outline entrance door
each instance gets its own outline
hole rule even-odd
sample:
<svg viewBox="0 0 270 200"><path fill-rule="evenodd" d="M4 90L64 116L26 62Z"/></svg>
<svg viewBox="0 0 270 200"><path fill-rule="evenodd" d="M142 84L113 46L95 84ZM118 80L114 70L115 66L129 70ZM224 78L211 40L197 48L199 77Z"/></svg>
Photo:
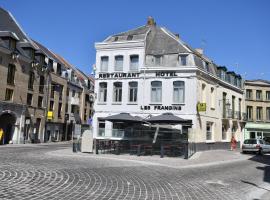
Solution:
<svg viewBox="0 0 270 200"><path fill-rule="evenodd" d="M250 137L251 139L255 139L256 137L255 132L250 132Z"/></svg>
<svg viewBox="0 0 270 200"><path fill-rule="evenodd" d="M14 127L16 120L16 116L14 114L8 113L4 113L0 115L0 129L2 129L3 133L2 140L1 138L0 144L8 144L12 139L14 131Z"/></svg>

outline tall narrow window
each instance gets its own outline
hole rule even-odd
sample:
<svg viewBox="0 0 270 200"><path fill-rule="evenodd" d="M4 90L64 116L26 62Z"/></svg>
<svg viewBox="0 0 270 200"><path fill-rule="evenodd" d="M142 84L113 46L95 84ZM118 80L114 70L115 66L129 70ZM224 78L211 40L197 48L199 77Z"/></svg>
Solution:
<svg viewBox="0 0 270 200"><path fill-rule="evenodd" d="M202 103L206 103L206 84L202 84Z"/></svg>
<svg viewBox="0 0 270 200"><path fill-rule="evenodd" d="M266 120L269 121L270 121L270 107L267 107L266 110Z"/></svg>
<svg viewBox="0 0 270 200"><path fill-rule="evenodd" d="M59 103L58 106L58 118L62 119L60 118L62 118L61 114L62 110L62 103Z"/></svg>
<svg viewBox="0 0 270 200"><path fill-rule="evenodd" d="M44 80L44 76L41 75L40 77L39 86L39 92L42 93L44 92L44 87L45 81Z"/></svg>
<svg viewBox="0 0 270 200"><path fill-rule="evenodd" d="M174 81L173 84L173 103L184 103L185 91L185 83L182 81Z"/></svg>
<svg viewBox="0 0 270 200"><path fill-rule="evenodd" d="M252 90L250 89L246 89L246 99L251 100L252 100Z"/></svg>
<svg viewBox="0 0 270 200"><path fill-rule="evenodd" d="M235 118L235 96L232 96L232 118Z"/></svg>
<svg viewBox="0 0 270 200"><path fill-rule="evenodd" d="M253 107L251 106L247 106L247 119L248 121L252 121L253 119Z"/></svg>
<svg viewBox="0 0 270 200"><path fill-rule="evenodd" d="M129 82L129 102L137 102L137 97L138 83L136 82Z"/></svg>
<svg viewBox="0 0 270 200"><path fill-rule="evenodd" d="M113 101L116 102L121 102L122 100L122 83L120 82L115 82L113 85Z"/></svg>
<svg viewBox="0 0 270 200"><path fill-rule="evenodd" d="M98 123L98 136L105 136L105 121L103 120L99 120Z"/></svg>
<svg viewBox="0 0 270 200"><path fill-rule="evenodd" d="M210 141L213 140L213 136L212 129L213 123L211 122L207 122L206 125L206 140Z"/></svg>
<svg viewBox="0 0 270 200"><path fill-rule="evenodd" d="M107 56L102 56L101 59L100 70L101 72L105 72L108 71L108 67L109 57Z"/></svg>
<svg viewBox="0 0 270 200"><path fill-rule="evenodd" d="M5 101L12 101L13 97L13 90L12 89L8 89L7 87L5 97Z"/></svg>
<svg viewBox="0 0 270 200"><path fill-rule="evenodd" d="M32 71L30 71L29 75L28 88L28 89L33 90L34 80L35 76L34 78L34 72Z"/></svg>
<svg viewBox="0 0 270 200"><path fill-rule="evenodd" d="M258 121L261 121L262 119L262 107L257 107L256 112L256 116Z"/></svg>
<svg viewBox="0 0 270 200"><path fill-rule="evenodd" d="M115 71L123 71L123 56L121 55L117 56L115 56Z"/></svg>
<svg viewBox="0 0 270 200"><path fill-rule="evenodd" d="M130 58L130 70L133 71L137 71L139 66L139 56L137 55L131 55Z"/></svg>
<svg viewBox="0 0 270 200"><path fill-rule="evenodd" d="M262 100L262 91L260 90L256 90L256 100Z"/></svg>
<svg viewBox="0 0 270 200"><path fill-rule="evenodd" d="M50 98L54 98L55 86L56 85L51 85L51 91Z"/></svg>
<svg viewBox="0 0 270 200"><path fill-rule="evenodd" d="M266 91L266 101L270 101L270 91Z"/></svg>
<svg viewBox="0 0 270 200"><path fill-rule="evenodd" d="M162 101L162 82L160 81L152 81L151 84L151 102L156 103L161 103Z"/></svg>
<svg viewBox="0 0 270 200"><path fill-rule="evenodd" d="M14 65L9 65L8 68L7 83L11 85L14 85L15 73L15 69L16 69Z"/></svg>
<svg viewBox="0 0 270 200"><path fill-rule="evenodd" d="M179 57L179 61L180 65L185 66L187 65L187 55L180 55Z"/></svg>
<svg viewBox="0 0 270 200"><path fill-rule="evenodd" d="M41 108L42 106L43 98L44 97L40 96L38 98L38 108Z"/></svg>
<svg viewBox="0 0 270 200"><path fill-rule="evenodd" d="M54 101L50 101L50 103L49 107L50 111L53 111L54 107Z"/></svg>
<svg viewBox="0 0 270 200"><path fill-rule="evenodd" d="M99 102L107 102L107 83L103 82L104 83L100 83L99 86Z"/></svg>
<svg viewBox="0 0 270 200"><path fill-rule="evenodd" d="M210 104L212 109L216 108L215 107L216 96L215 95L215 91L214 87L211 87L211 104Z"/></svg>
<svg viewBox="0 0 270 200"><path fill-rule="evenodd" d="M27 105L32 105L32 102L33 94L28 93L27 96Z"/></svg>

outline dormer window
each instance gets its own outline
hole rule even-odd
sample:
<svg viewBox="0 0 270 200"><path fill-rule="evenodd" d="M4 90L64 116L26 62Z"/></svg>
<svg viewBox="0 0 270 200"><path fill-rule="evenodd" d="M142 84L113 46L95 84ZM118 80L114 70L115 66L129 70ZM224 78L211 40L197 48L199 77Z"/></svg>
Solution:
<svg viewBox="0 0 270 200"><path fill-rule="evenodd" d="M37 61L41 64L39 65L45 65L45 56L41 54L38 54L36 57Z"/></svg>
<svg viewBox="0 0 270 200"><path fill-rule="evenodd" d="M26 47L28 48L23 48L26 54L26 56L32 60L34 60L35 55L33 54L35 53L33 48Z"/></svg>
<svg viewBox="0 0 270 200"><path fill-rule="evenodd" d="M133 39L133 35L128 35L127 38L127 40L132 40Z"/></svg>
<svg viewBox="0 0 270 200"><path fill-rule="evenodd" d="M14 51L16 47L16 40L10 37L3 37L1 38L4 44L4 46L12 51Z"/></svg>
<svg viewBox="0 0 270 200"><path fill-rule="evenodd" d="M210 72L209 63L205 61L204 64L205 70L208 72Z"/></svg>
<svg viewBox="0 0 270 200"><path fill-rule="evenodd" d="M181 66L186 66L187 64L187 55L179 55L179 62Z"/></svg>
<svg viewBox="0 0 270 200"><path fill-rule="evenodd" d="M154 56L155 61L154 59L154 61L156 66L161 66L162 64L162 56L161 55L158 55Z"/></svg>
<svg viewBox="0 0 270 200"><path fill-rule="evenodd" d="M57 65L57 73L60 77L62 73L62 71L61 66L58 62Z"/></svg>

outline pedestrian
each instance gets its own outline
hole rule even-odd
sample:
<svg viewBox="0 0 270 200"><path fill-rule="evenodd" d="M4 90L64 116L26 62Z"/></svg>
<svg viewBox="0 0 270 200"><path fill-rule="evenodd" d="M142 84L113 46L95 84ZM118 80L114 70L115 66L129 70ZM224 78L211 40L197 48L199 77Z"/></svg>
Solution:
<svg viewBox="0 0 270 200"><path fill-rule="evenodd" d="M232 136L231 141L231 149L232 151L236 149L237 142L234 136Z"/></svg>

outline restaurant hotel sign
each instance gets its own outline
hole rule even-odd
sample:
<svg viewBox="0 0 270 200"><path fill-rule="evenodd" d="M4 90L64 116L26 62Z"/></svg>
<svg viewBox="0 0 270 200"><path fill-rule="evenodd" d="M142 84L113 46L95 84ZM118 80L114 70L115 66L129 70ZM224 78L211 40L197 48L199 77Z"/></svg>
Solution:
<svg viewBox="0 0 270 200"><path fill-rule="evenodd" d="M124 72L116 72L114 73L101 73L99 74L99 78L103 79L110 78L139 78L140 73L138 72L122 73ZM175 71L157 71L159 72L155 72L156 77L176 77L177 75Z"/></svg>

